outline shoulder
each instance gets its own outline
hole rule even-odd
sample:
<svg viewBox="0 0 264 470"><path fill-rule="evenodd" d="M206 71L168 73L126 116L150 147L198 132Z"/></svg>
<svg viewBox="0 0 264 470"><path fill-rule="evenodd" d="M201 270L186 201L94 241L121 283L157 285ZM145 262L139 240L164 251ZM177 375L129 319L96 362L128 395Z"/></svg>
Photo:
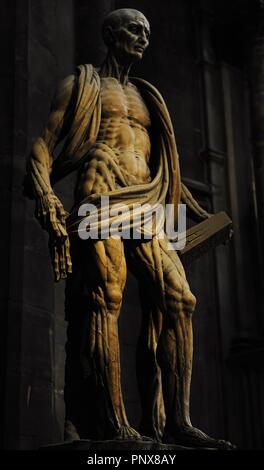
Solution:
<svg viewBox="0 0 264 470"><path fill-rule="evenodd" d="M76 67L76 75L80 86L84 85L85 84L92 84L97 83L95 84L100 85L100 79L98 71L97 67L96 69L92 64L82 64Z"/></svg>
<svg viewBox="0 0 264 470"><path fill-rule="evenodd" d="M99 81L99 76L97 70L90 64L83 64L78 66L77 65L75 72L67 76L61 80L57 88L57 93L58 95L62 94L66 94L72 91L73 88L87 83L92 84L93 81Z"/></svg>
<svg viewBox="0 0 264 470"><path fill-rule="evenodd" d="M90 64L84 64L77 66L75 72L67 76L60 81L57 87L53 100L52 106L56 108L66 108L70 102L80 98L84 91L92 88L99 89L100 85L100 79L96 69Z"/></svg>
<svg viewBox="0 0 264 470"><path fill-rule="evenodd" d="M53 98L52 105L53 107L58 108L62 108L66 107L70 100L73 94L76 87L76 77L73 73L60 81L57 87Z"/></svg>

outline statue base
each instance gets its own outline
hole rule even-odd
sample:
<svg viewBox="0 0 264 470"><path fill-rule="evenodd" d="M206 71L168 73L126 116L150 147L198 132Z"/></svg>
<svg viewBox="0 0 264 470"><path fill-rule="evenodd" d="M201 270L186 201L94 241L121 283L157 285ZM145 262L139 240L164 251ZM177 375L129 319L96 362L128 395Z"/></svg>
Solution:
<svg viewBox="0 0 264 470"><path fill-rule="evenodd" d="M135 451L154 450L163 451L194 450L194 448L186 447L170 444L165 444L159 443L155 441L137 440L109 440L99 441L85 440L81 439L70 442L66 442L44 446L39 450L50 450L59 451L63 450L78 451L122 451Z"/></svg>

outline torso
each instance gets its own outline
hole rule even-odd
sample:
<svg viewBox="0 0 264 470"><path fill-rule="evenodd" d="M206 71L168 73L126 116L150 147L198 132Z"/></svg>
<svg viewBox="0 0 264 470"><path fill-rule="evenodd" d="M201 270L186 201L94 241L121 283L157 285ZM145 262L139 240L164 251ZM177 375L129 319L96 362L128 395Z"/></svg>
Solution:
<svg viewBox="0 0 264 470"><path fill-rule="evenodd" d="M148 163L150 156L150 140L148 132L151 124L149 112L138 90L133 84L122 85L114 78L109 77L101 79L101 90L102 110L100 126L96 142L89 153L89 157L84 169L81 180L80 185L82 196L86 196L95 193L103 193L124 186L124 181L126 185L143 184L150 181L150 172ZM123 179L118 177L118 171L114 170L110 160L121 170Z"/></svg>

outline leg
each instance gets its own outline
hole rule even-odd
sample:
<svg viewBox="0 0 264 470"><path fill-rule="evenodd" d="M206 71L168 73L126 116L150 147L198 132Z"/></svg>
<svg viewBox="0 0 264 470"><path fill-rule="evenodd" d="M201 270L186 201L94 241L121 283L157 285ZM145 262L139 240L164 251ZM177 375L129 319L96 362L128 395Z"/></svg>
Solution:
<svg viewBox="0 0 264 470"><path fill-rule="evenodd" d="M140 299L142 310L142 320L140 333L137 346L137 377L142 410L142 417L140 425L140 432L145 435L155 439L161 442L165 423L165 416L162 390L161 371L157 361L156 350L159 337L161 333L163 317L162 310L162 293L159 288L162 284L161 277L162 271L159 267L156 248L157 239L146 243L138 242L128 242L126 245L126 255L128 266L138 280Z"/></svg>
<svg viewBox="0 0 264 470"><path fill-rule="evenodd" d="M163 392L166 414L166 423L163 441L176 443L188 446L227 449L233 448L231 443L211 438L191 424L189 407L190 403L190 392L192 368L193 345L192 316L197 301L191 292L185 276L184 269L176 252L168 250L167 240L160 240L164 278L166 308L164 317L163 326L157 349L158 360L162 371Z"/></svg>
<svg viewBox="0 0 264 470"><path fill-rule="evenodd" d="M152 356L156 355L158 363L152 376L153 381L158 375L158 364L161 370L163 395L165 408L166 422L163 438L164 442L168 442L197 447L207 447L230 448L230 444L223 441L218 441L207 436L202 432L191 425L189 410L193 344L192 331L192 316L195 306L195 298L191 293L185 275L183 267L176 253L168 250L166 240L153 240L151 242L138 244L134 250L134 257L141 262L141 275L152 281L152 298L163 314L163 319L161 333L155 342L148 342L148 348L152 348ZM149 328L152 323L145 323ZM151 400L156 400L153 394ZM162 407L158 408L162 413Z"/></svg>
<svg viewBox="0 0 264 470"><path fill-rule="evenodd" d="M196 300L190 290L186 280L184 270L176 252L167 252L166 242L160 240L161 253L163 269L165 297L165 311L162 331L159 339L157 351L158 360L162 371L163 393L167 419L164 433L165 437L169 429L175 430L187 426L191 426L189 410L193 347L192 316L195 308Z"/></svg>
<svg viewBox="0 0 264 470"><path fill-rule="evenodd" d="M110 438L140 438L139 434L133 429L129 425L126 415L121 391L118 328L118 320L126 278L126 265L122 240L110 239L99 241L90 244L84 261L85 265L85 280L89 293L89 337L87 337L85 354L89 364L95 392L95 404L97 404L97 415L98 437L105 439Z"/></svg>

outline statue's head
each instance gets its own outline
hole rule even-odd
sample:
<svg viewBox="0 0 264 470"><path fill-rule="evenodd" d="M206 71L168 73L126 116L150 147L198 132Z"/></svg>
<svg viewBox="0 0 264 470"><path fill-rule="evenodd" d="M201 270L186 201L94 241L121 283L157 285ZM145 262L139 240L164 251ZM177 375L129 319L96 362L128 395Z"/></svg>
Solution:
<svg viewBox="0 0 264 470"><path fill-rule="evenodd" d="M110 13L106 18L103 24L103 38L106 45L118 60L122 62L133 62L142 58L144 51L149 44L150 28L149 23L142 13L133 9L119 9Z"/></svg>

